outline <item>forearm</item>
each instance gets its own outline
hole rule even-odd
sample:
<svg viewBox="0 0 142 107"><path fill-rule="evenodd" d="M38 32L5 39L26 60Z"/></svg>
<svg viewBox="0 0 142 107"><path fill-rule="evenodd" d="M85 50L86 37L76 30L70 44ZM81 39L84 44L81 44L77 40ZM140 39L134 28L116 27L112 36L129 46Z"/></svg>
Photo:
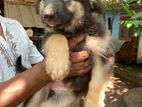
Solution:
<svg viewBox="0 0 142 107"><path fill-rule="evenodd" d="M27 98L45 85L51 80L49 76L46 74L44 62L37 64L30 69L25 72L24 72L15 76L14 78L2 83L0 83L0 107L15 107ZM75 55L71 55L71 63L72 61L71 71L69 75L70 77L73 76L78 76L86 73L91 70L91 65L88 63L86 61L88 57L88 54L85 52L77 52L79 53L75 53Z"/></svg>
<svg viewBox="0 0 142 107"><path fill-rule="evenodd" d="M43 64L38 64L34 66L29 70L26 70L28 71L22 73L15 76L14 78L2 83L0 83L0 107L14 107L23 101L38 90L45 85L50 81L50 77L46 75L44 71L43 72L40 70L44 70L44 68Z"/></svg>

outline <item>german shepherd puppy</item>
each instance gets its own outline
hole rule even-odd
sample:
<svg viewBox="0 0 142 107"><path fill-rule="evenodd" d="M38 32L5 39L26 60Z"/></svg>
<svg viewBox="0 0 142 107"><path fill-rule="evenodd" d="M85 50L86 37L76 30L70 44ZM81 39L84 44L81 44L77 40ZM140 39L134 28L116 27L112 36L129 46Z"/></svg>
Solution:
<svg viewBox="0 0 142 107"><path fill-rule="evenodd" d="M56 84L62 83L67 90L62 91L58 91L52 90L51 86L46 86L36 93L27 104L26 107L81 107L81 102L82 93L86 93L83 105L85 107L104 107L104 95L107 83L109 78L112 74L112 70L114 62L114 51L111 42L111 34L105 27L105 25L101 24L97 19L97 18L92 15L93 12L100 13L102 12L102 5L100 0L36 0L36 9L42 19L47 28L51 28L53 32L50 36L46 41L44 45L45 57L45 62L46 66L47 74L49 74L53 80L62 82ZM89 50L92 52L93 60L93 68L91 74L86 74L85 76L66 78L69 73L71 64L69 59L70 59L69 55L68 38L81 35L82 34L86 35L86 40L78 47L80 48ZM84 90L88 85L88 91ZM77 51L78 49L74 50ZM55 84L57 83L50 83Z"/></svg>

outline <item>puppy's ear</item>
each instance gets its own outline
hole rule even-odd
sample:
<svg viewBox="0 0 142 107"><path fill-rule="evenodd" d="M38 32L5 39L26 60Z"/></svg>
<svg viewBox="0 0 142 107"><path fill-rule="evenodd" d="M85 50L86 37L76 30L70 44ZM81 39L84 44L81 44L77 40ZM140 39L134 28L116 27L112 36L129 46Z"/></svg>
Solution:
<svg viewBox="0 0 142 107"><path fill-rule="evenodd" d="M93 11L99 13L103 13L103 8L101 0L89 0L91 7L92 13Z"/></svg>
<svg viewBox="0 0 142 107"><path fill-rule="evenodd" d="M35 0L35 9L38 15L39 11L39 9L40 1L42 0Z"/></svg>

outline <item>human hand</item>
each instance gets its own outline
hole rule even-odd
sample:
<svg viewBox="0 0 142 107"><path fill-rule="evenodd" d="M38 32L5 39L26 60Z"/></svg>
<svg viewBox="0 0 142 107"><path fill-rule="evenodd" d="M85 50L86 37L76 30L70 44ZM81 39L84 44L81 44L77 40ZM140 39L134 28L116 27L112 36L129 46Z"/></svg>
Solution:
<svg viewBox="0 0 142 107"><path fill-rule="evenodd" d="M88 61L90 57L91 57L90 52L84 50L77 52L72 51L79 45L77 44L80 44L83 40L84 42L85 36L83 35L79 35L81 36L71 38L69 41L70 54L71 66L71 71L69 75L70 77L74 76L78 76L83 75L90 71L92 67L92 66L89 61Z"/></svg>

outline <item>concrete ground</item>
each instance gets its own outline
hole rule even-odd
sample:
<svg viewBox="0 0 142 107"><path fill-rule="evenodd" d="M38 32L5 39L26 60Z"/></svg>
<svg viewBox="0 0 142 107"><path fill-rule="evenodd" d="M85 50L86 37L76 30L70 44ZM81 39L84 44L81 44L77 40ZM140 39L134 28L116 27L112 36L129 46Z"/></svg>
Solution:
<svg viewBox="0 0 142 107"><path fill-rule="evenodd" d="M113 77L111 79L109 83L107 92L106 93L106 100L105 98L106 106L104 107L122 107L122 101L125 93L134 88L141 87L142 85L141 86L142 78L142 66L134 66L130 65L116 64L115 69L116 75ZM131 73L133 77L130 76ZM129 72L129 74L125 73L128 72ZM129 96L127 99L129 100ZM131 100L131 95L130 98ZM142 105L140 106L142 107ZM126 107L125 105L124 107Z"/></svg>

